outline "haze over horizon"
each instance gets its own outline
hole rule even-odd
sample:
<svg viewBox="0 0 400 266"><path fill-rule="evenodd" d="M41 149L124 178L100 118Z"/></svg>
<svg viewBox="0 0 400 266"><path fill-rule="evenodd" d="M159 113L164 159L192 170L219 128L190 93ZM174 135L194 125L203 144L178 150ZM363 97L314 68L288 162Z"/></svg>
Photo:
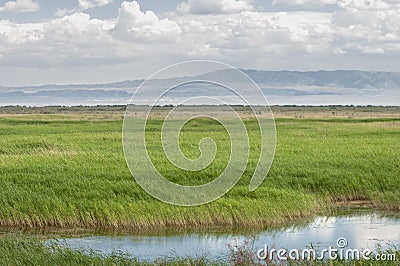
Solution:
<svg viewBox="0 0 400 266"><path fill-rule="evenodd" d="M122 84L128 82L140 83L146 80L150 75L149 76L129 79L121 80L111 80L103 82L99 82L75 83L42 83L36 84L14 85L5 85L0 83L0 90L5 89L34 88L51 87L55 88L59 86L62 87L70 87L90 86L97 87L98 85L106 87L107 85ZM382 71L378 70L372 71L357 69L338 69L328 70L324 69L312 70L294 70L284 69L280 70L260 69L245 69L237 68L247 74L250 72L257 72L296 73L302 74L309 73L315 73L328 72L326 73L335 72L341 72L380 73L400 74L400 71ZM174 76L164 77L167 78L179 78L190 77L190 75L187 75L183 74ZM208 74L214 71L203 71L198 74Z"/></svg>
<svg viewBox="0 0 400 266"><path fill-rule="evenodd" d="M290 104L305 105L400 105L400 73L390 72L340 71L319 71L313 72L244 70L245 73L255 81L271 104L286 105ZM97 84L85 84L51 85L19 87L0 87L0 105L26 105L30 106L57 105L90 105L127 104L135 91L143 82L143 80L129 80L115 83ZM224 80L232 81L235 86L242 89L248 85L236 82L237 71L226 69L222 69L201 74L195 76L173 77L151 80L144 85L145 94L142 100L146 102L147 98L153 96L151 88L154 86L158 88L170 88L164 84L180 84L195 80L217 80L220 84L224 84ZM222 88L212 84L198 83L192 83L170 91L164 104L178 104L187 97L198 97L202 96L215 97L221 97L234 105L234 100L230 98L230 94Z"/></svg>

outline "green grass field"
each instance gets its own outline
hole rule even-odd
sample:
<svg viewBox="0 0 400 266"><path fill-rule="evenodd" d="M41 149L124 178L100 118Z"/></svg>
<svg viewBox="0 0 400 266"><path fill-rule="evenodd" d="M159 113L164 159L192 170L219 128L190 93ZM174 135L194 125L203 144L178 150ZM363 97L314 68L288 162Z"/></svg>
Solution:
<svg viewBox="0 0 400 266"><path fill-rule="evenodd" d="M400 116L374 118L366 117L355 118L335 117L294 118L290 117L276 119L277 131L277 148L274 162L270 172L261 187L253 192L248 192L248 185L257 161L257 137L252 143L252 151L249 163L244 175L235 188L217 201L197 207L178 207L166 204L152 198L136 184L125 162L122 146L122 116L121 109L110 111L106 109L96 112L92 110L50 114L1 114L0 119L0 226L40 228L46 227L69 228L81 227L119 229L146 229L179 226L247 225L262 226L282 223L302 218L309 218L318 214L334 212L338 201L366 200L374 207L400 211ZM227 158L226 145L228 139L225 131L210 120L197 120L187 124L181 135L183 151L190 157L194 158L199 155L197 147L198 140L205 136L215 137L220 149L215 162L206 170L190 174L169 164L158 142L160 120L152 119L148 136L151 157L159 170L174 182L187 185L200 184L214 179L224 169ZM251 136L257 136L258 129L254 120L246 119L246 126Z"/></svg>

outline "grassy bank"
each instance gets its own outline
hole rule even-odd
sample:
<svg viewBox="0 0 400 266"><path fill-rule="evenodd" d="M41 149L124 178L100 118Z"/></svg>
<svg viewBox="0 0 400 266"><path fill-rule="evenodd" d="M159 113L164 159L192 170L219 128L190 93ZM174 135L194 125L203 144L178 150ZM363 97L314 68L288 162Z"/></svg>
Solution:
<svg viewBox="0 0 400 266"><path fill-rule="evenodd" d="M354 118L336 117L330 111L326 114L333 117L296 118L283 116L276 119L278 140L275 159L269 175L260 188L253 192L248 192L248 185L257 161L257 138L252 144L252 151L248 167L238 185L223 197L212 203L197 207L178 207L165 204L152 198L135 183L126 165L121 144L122 118L121 110L106 111L102 109L95 112L82 111L70 112L67 107L65 112L41 114L0 114L0 205L0 226L41 228L46 226L59 227L125 228L140 229L180 226L238 225L261 225L277 224L333 210L337 201L368 200L373 206L400 211L400 119L393 116L376 118ZM158 144L160 121L155 119L149 122L153 129L148 134L151 156L159 170L174 182L188 185L199 184L213 180L223 168L227 159L224 149L228 140L225 132L211 121L200 120L187 124L182 132L183 150L190 158L198 156L197 142L204 136L214 137L222 149L213 164L204 171L189 174L169 164ZM250 135L258 135L255 121L247 118L246 125Z"/></svg>

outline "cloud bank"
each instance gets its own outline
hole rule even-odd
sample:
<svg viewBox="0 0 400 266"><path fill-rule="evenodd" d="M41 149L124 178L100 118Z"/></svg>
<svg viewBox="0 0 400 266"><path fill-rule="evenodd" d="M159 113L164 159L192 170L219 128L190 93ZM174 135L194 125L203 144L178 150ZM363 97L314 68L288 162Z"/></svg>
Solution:
<svg viewBox="0 0 400 266"><path fill-rule="evenodd" d="M185 14L189 13L194 14L224 14L239 13L245 11L253 10L253 6L247 1L243 0L221 0L217 1L213 0L189 0L186 2L184 2L177 7L177 12L181 14Z"/></svg>
<svg viewBox="0 0 400 266"><path fill-rule="evenodd" d="M31 0L18 0L14 1L7 1L3 7L0 7L0 11L6 11L15 13L34 12L38 11L39 9L40 8L38 3Z"/></svg>
<svg viewBox="0 0 400 266"><path fill-rule="evenodd" d="M88 9L93 8L97 6L105 6L111 3L113 1L111 0L78 0L79 6L81 8L85 10Z"/></svg>
<svg viewBox="0 0 400 266"><path fill-rule="evenodd" d="M275 0L276 4L308 6L337 4L337 10L332 12L306 11L269 12L256 10L250 1L238 0L213 1L209 0L189 0L179 5L174 13L160 14L143 10L136 1L125 1L121 3L117 17L109 19L100 19L92 17L83 10L108 4L110 0L82 0L78 2L82 10L60 10L57 17L44 21L32 23L18 23L8 20L0 20L0 65L4 68L17 68L26 67L40 69L52 68L97 67L104 65L110 66L131 63L135 65L131 72L139 72L145 64L152 72L160 67L183 60L200 59L220 60L240 67L270 69L346 69L353 68L400 71L397 60L400 56L400 7L398 1L388 0L339 0L334 2L330 0L297 0L289 3L284 0ZM16 0L15 5L34 3L26 0Z"/></svg>

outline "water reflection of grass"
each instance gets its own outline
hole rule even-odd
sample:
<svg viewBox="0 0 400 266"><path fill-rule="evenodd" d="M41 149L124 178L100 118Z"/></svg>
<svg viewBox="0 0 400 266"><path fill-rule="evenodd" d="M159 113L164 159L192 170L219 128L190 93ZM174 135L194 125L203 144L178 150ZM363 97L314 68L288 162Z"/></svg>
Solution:
<svg viewBox="0 0 400 266"><path fill-rule="evenodd" d="M0 116L0 185L2 189L0 196L0 225L5 226L34 228L55 227L62 228L85 227L89 228L144 229L174 227L235 226L261 226L285 223L333 211L338 201L366 200L370 202L372 207L396 210L400 209L400 155L399 128L400 118L331 119L327 118L306 119L288 118L277 118L278 143L275 160L270 173L260 188L253 192L248 192L248 185L256 164L258 139L253 139L250 160L244 175L237 186L226 195L215 202L195 208L177 207L162 203L147 195L133 180L124 160L121 142L121 132L122 122L120 114L101 109L97 115L87 113L27 115L22 116L4 115ZM225 131L221 129L215 130L215 125L204 119L188 125L182 133L183 151L190 157L196 157L198 140L204 136L210 136L217 140L219 151L215 162L206 170L190 174L170 165L163 154L162 147L158 145L160 121L155 119L149 122L151 129L148 134L151 155L159 170L174 182L188 185L199 184L213 180L224 167L227 159L228 139ZM251 136L257 136L258 128L254 120L246 119L246 125ZM391 126L381 126L389 121Z"/></svg>
<svg viewBox="0 0 400 266"><path fill-rule="evenodd" d="M16 237L0 237L0 265L40 265L44 266L49 265L72 265L76 266L81 265L129 265L131 266L138 265L220 265L225 264L220 260L210 261L206 256L199 254L198 258L180 258L166 257L152 262L140 261L121 252L116 252L107 256L102 255L95 251L85 251L73 250L68 248L62 247L55 242L50 245L45 245L37 238L14 236Z"/></svg>
<svg viewBox="0 0 400 266"><path fill-rule="evenodd" d="M227 248L227 254L218 259L209 259L205 253L193 258L188 257L184 258L171 256L164 257L151 262L147 261L141 261L121 252L116 252L110 255L106 256L94 251L80 251L62 247L55 242L50 245L44 245L38 238L16 236L12 237L0 237L0 265L40 265L44 266L49 265L178 265L196 265L200 266L213 265L267 265L256 259L255 253L249 241L243 245ZM316 261L284 261L267 261L268 265L353 265L399 265L398 259L395 261L367 261L363 260L357 261L350 260L348 261L332 260ZM379 254L388 253L396 253L396 258L400 258L400 251L388 250L381 250Z"/></svg>

